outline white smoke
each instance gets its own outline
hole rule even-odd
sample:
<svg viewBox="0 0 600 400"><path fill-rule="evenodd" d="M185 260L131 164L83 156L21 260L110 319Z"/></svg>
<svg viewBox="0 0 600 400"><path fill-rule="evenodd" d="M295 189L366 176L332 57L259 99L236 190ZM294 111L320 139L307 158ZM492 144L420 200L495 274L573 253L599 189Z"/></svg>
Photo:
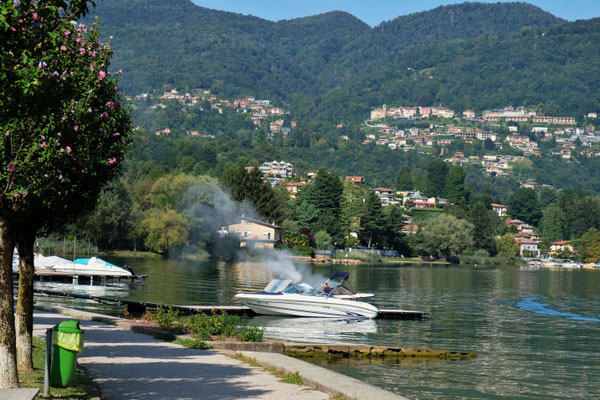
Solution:
<svg viewBox="0 0 600 400"><path fill-rule="evenodd" d="M304 264L294 264L291 253L287 250L281 249L276 249L272 250L266 249L259 253L259 261L262 267L267 271L275 278L292 280L292 283L297 284L303 282L317 288L327 279L324 276L314 273L308 265Z"/></svg>
<svg viewBox="0 0 600 400"><path fill-rule="evenodd" d="M184 214L192 221L191 238L202 241L215 236L218 232L232 223L239 222L242 216L262 220L250 202L245 201L241 203L233 200L229 194L221 189L215 181L209 180L204 182L191 186L180 200L184 205ZM229 254L236 254L241 262L256 263L257 258L262 269L269 273L273 278L290 279L295 284L303 282L317 288L327 279L321 275L313 273L310 267L305 264L294 264L291 252L283 249L262 249L254 251L236 251L236 249L220 249ZM226 242L223 246L230 246L233 242Z"/></svg>

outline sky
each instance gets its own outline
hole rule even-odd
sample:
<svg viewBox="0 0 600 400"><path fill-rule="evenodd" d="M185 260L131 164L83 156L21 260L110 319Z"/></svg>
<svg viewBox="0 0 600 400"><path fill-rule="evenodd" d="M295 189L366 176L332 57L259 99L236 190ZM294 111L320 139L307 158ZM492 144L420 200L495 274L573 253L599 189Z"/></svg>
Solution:
<svg viewBox="0 0 600 400"><path fill-rule="evenodd" d="M274 21L304 17L336 10L346 11L372 26L378 25L382 22L391 20L399 16L432 9L438 6L462 2L463 1L424 0L286 0L191 0L196 4L208 8L255 16L265 19ZM536 5L558 17L568 20L587 19L600 16L600 0L527 0L528 3ZM498 0L478 0L490 3L498 2Z"/></svg>

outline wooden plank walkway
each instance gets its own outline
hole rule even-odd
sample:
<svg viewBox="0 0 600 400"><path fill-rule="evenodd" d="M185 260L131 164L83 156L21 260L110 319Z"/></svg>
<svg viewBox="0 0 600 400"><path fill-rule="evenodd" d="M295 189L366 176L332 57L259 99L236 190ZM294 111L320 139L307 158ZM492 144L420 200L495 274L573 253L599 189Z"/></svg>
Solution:
<svg viewBox="0 0 600 400"><path fill-rule="evenodd" d="M91 300L97 301L101 303L113 303L121 305L126 305L129 312L145 312L146 309L155 310L162 304L133 300L103 297L81 294L69 293L40 289L34 289L35 293L53 296ZM203 313L208 314L214 311L219 312L224 311L232 315L242 315L253 316L258 315L245 306L226 305L222 306L202 305L163 305L171 307L185 313ZM411 310L391 309L381 309L379 314L378 319L393 319L412 320L421 319L429 316L429 312Z"/></svg>

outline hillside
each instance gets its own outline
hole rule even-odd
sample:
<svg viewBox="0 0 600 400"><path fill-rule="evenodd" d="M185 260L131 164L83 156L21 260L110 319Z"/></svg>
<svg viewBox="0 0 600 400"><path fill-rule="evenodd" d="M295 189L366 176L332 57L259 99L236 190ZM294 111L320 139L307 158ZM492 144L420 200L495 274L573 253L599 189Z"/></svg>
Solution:
<svg viewBox="0 0 600 400"><path fill-rule="evenodd" d="M439 7L433 10L399 17L372 29L352 15L339 11L303 18L273 22L254 17L202 8L186 0L159 1L155 0L103 0L92 13L99 17L104 37L114 36L113 46L117 51L113 61L114 68L125 71L122 83L125 92L136 93L160 88L164 84L173 84L179 87L207 87L218 93L231 96L249 94L296 103L306 115L316 104L312 99L319 96L332 97L326 92L333 90L333 98L339 89L360 82L369 83L368 91L383 86L387 76L379 76L387 69L395 71L409 59L413 63L427 63L431 57L430 53L448 41L466 41L467 47L478 40L502 38L530 29L542 29L562 21L539 8L523 3L500 3L496 4L468 3Z"/></svg>

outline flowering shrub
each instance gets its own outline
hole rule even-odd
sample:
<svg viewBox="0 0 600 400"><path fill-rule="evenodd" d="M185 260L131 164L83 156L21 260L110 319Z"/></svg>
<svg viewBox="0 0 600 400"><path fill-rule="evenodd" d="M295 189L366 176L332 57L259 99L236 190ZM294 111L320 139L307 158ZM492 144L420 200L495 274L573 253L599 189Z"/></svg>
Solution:
<svg viewBox="0 0 600 400"><path fill-rule="evenodd" d="M20 214L21 218L32 215L46 215L45 219L34 218L42 226L54 221L63 223L65 219L76 216L82 208L91 207L103 184L115 176L130 140L132 131L130 117L119 96L116 77L119 73L113 74L108 69L112 51L110 45L101 43L96 25L90 28L74 21L74 17L87 10L86 1L71 1L68 7L61 1L24 1L0 2L0 102L0 166L0 207Z"/></svg>

